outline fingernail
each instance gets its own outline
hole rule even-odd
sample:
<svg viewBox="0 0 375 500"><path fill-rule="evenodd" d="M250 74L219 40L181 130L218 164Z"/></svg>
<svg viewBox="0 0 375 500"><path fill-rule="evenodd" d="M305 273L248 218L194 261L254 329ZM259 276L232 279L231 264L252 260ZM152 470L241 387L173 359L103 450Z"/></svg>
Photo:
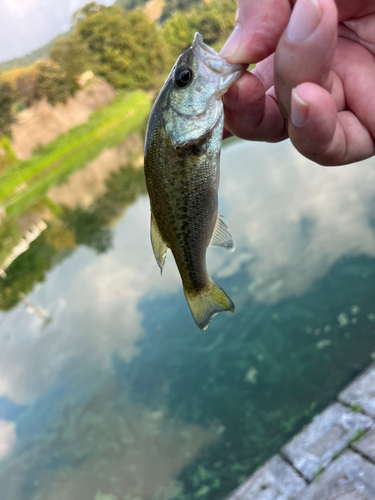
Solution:
<svg viewBox="0 0 375 500"><path fill-rule="evenodd" d="M299 127L303 126L307 120L309 109L309 105L302 100L298 95L295 88L292 90L291 107L291 113L290 117L292 122L294 126Z"/></svg>
<svg viewBox="0 0 375 500"><path fill-rule="evenodd" d="M237 25L224 45L219 54L222 58L229 59L233 56L235 55L240 44L242 36L242 28L238 25Z"/></svg>
<svg viewBox="0 0 375 500"><path fill-rule="evenodd" d="M234 109L237 103L238 98L238 94L235 87L237 85L235 84L234 83L222 97L223 103L225 107L226 108L231 110Z"/></svg>
<svg viewBox="0 0 375 500"><path fill-rule="evenodd" d="M297 1L293 9L286 33L289 40L296 43L304 41L311 36L320 21L322 14L317 0L297 0Z"/></svg>

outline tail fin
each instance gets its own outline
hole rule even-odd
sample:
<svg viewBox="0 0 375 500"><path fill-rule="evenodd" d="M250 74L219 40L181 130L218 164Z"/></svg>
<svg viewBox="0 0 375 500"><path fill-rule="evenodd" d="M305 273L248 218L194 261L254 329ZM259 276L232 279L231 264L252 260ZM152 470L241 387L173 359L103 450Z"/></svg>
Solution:
<svg viewBox="0 0 375 500"><path fill-rule="evenodd" d="M225 311L234 312L235 307L231 299L226 294L221 287L211 280L210 281L209 286L206 290L194 293L184 289L185 296L194 319L199 328L203 331L208 327L212 319L217 313Z"/></svg>

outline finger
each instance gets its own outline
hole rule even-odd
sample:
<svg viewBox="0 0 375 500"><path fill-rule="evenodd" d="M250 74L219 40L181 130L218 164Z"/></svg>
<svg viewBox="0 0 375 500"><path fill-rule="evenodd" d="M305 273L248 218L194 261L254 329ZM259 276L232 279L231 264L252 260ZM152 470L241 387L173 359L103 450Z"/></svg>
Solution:
<svg viewBox="0 0 375 500"><path fill-rule="evenodd" d="M342 86L345 91L345 107L358 117L375 139L375 101L373 97L375 94L375 57L366 49L361 44L355 43L345 38L339 38L337 45L333 67L334 72L342 82Z"/></svg>
<svg viewBox="0 0 375 500"><path fill-rule="evenodd" d="M279 141L287 137L286 126L286 122L281 114L276 101L273 97L273 87L266 92L262 81L254 75L250 73L246 73L240 80L233 85L223 97L224 108L225 112L225 127L228 132L241 138L249 140L256 140L274 142Z"/></svg>
<svg viewBox="0 0 375 500"><path fill-rule="evenodd" d="M263 83L266 90L270 89L274 84L274 54L273 54L262 61L257 64L255 68L250 72L258 77Z"/></svg>
<svg viewBox="0 0 375 500"><path fill-rule="evenodd" d="M314 83L304 83L292 90L291 105L291 115L288 126L289 135L293 144L299 152L308 158L322 165L340 165L362 160L375 154L374 142L369 131L352 112L345 110L337 113L335 101L329 92Z"/></svg>
<svg viewBox="0 0 375 500"><path fill-rule="evenodd" d="M293 88L304 82L313 82L330 91L332 84L330 74L337 38L337 10L334 0L297 0L287 28L283 34L278 45L275 56L275 86L277 98L282 112L285 116L289 116L291 92Z"/></svg>
<svg viewBox="0 0 375 500"><path fill-rule="evenodd" d="M291 10L291 2L287 0L238 0L238 7L234 30L219 54L230 62L248 64L257 62L264 59L274 52L281 35L285 29L289 19Z"/></svg>

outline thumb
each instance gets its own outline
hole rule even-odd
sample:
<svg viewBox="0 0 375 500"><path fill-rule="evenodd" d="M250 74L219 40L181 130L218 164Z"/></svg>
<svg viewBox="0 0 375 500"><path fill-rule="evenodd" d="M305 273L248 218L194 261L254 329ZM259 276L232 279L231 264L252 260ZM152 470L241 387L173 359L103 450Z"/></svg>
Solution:
<svg viewBox="0 0 375 500"><path fill-rule="evenodd" d="M259 62L267 57L275 51L279 40L288 23L291 12L291 2L288 0L238 0L238 9L237 11L234 30L221 50L220 55L232 63L238 63L247 64Z"/></svg>

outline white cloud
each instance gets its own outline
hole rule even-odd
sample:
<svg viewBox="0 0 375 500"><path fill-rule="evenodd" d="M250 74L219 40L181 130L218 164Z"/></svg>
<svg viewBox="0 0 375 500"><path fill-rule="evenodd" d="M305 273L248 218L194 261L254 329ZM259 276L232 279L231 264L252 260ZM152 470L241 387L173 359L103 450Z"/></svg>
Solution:
<svg viewBox="0 0 375 500"><path fill-rule="evenodd" d="M17 439L16 431L16 427L15 423L0 418L0 461L1 461L8 457L12 451Z"/></svg>

